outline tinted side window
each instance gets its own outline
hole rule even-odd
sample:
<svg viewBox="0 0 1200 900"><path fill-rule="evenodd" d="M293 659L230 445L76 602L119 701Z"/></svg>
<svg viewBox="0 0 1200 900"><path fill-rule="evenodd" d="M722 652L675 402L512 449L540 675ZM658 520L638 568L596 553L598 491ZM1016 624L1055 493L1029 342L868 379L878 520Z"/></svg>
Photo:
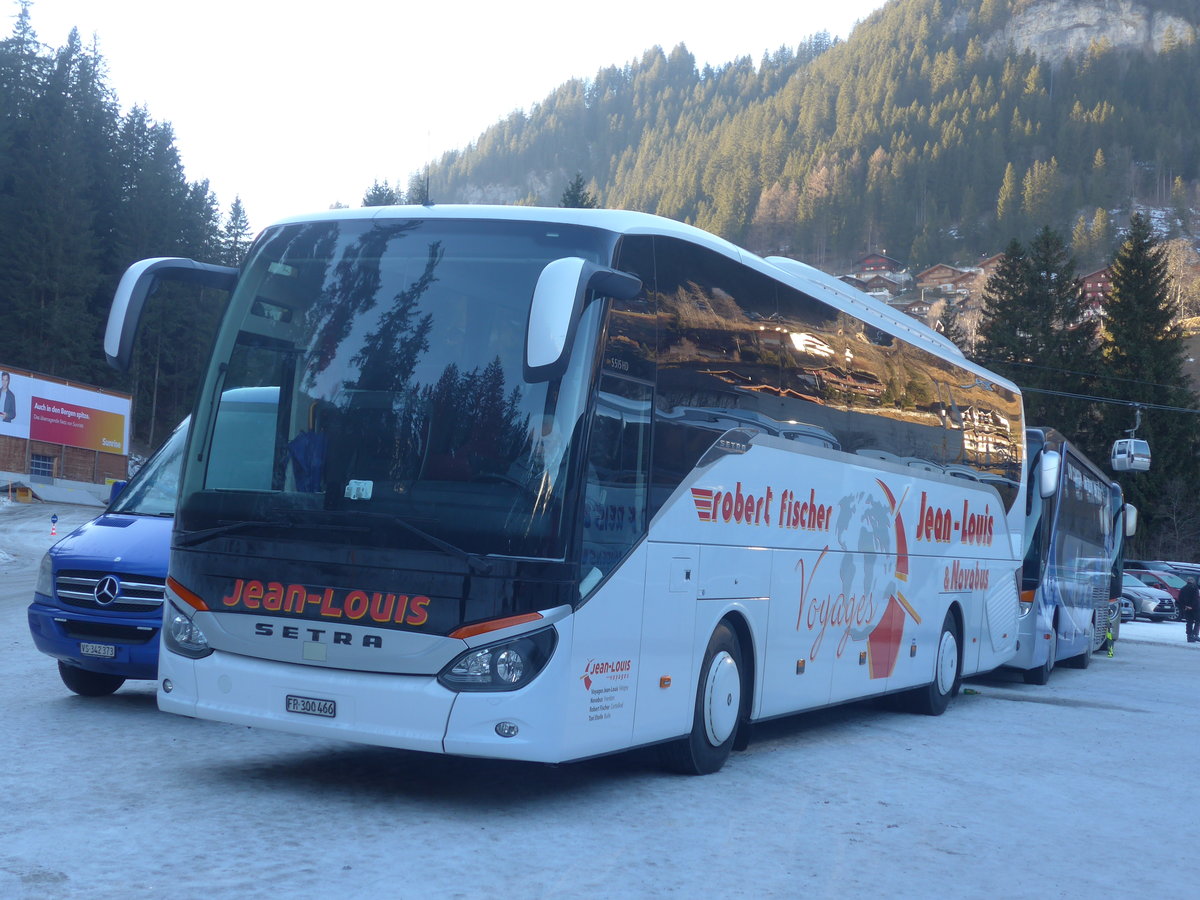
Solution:
<svg viewBox="0 0 1200 900"><path fill-rule="evenodd" d="M586 584L595 584L600 576L607 574L641 537L646 529L646 501L650 452L650 423L652 388L647 383L605 375L600 378L590 432L582 525L582 569Z"/></svg>
<svg viewBox="0 0 1200 900"><path fill-rule="evenodd" d="M1020 404L1009 391L981 380L954 363L837 310L796 289L780 285L780 325L788 339L783 360L781 396L786 410L780 417L806 427L808 434L825 437L828 445L856 454L994 484L1008 506L1015 498L1021 471Z"/></svg>
<svg viewBox="0 0 1200 900"><path fill-rule="evenodd" d="M731 428L748 426L770 431L777 415L781 355L774 281L716 252L678 240L658 237L655 241L658 324L657 356L659 364L655 416L652 510L661 504L718 436Z"/></svg>
<svg viewBox="0 0 1200 900"><path fill-rule="evenodd" d="M626 236L622 240L617 252L615 268L637 276L643 281L643 291L632 301L611 300L606 336L606 343L602 358L602 367L605 372L642 379L652 384L655 377L656 332L657 328L655 301L655 269L652 236Z"/></svg>

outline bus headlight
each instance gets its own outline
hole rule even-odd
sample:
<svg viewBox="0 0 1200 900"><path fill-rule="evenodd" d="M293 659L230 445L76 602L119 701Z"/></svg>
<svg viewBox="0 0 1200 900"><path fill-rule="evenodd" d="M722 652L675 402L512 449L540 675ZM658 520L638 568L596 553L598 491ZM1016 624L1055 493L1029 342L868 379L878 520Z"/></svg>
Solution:
<svg viewBox="0 0 1200 900"><path fill-rule="evenodd" d="M213 652L203 632L188 615L169 603L165 609L163 628L164 641L168 649L180 655L195 659L205 657Z"/></svg>
<svg viewBox="0 0 1200 900"><path fill-rule="evenodd" d="M557 642L557 634L554 628L546 628L532 633L470 650L458 656L442 670L438 677L439 682L448 689L455 691L502 691L519 689L529 683L544 667L551 657Z"/></svg>
<svg viewBox="0 0 1200 900"><path fill-rule="evenodd" d="M42 558L35 587L35 592L53 599L54 595L53 572L52 557L48 551Z"/></svg>

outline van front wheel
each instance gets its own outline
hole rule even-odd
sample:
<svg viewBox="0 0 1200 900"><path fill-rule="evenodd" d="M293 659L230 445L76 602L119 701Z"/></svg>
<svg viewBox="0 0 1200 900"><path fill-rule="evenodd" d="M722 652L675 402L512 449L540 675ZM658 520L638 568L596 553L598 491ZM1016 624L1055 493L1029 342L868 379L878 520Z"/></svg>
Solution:
<svg viewBox="0 0 1200 900"><path fill-rule="evenodd" d="M59 675L63 682L71 691L82 696L95 697L110 695L120 688L125 681L124 677L103 673L93 672L58 661Z"/></svg>

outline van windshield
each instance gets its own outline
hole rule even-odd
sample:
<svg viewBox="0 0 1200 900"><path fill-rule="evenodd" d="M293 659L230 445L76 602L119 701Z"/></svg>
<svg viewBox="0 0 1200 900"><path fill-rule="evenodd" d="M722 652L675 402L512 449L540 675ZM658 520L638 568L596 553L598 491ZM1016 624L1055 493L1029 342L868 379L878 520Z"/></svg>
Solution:
<svg viewBox="0 0 1200 900"><path fill-rule="evenodd" d="M108 510L113 513L153 516L174 516L177 502L180 473L188 429L189 420L185 418L168 439L138 471Z"/></svg>

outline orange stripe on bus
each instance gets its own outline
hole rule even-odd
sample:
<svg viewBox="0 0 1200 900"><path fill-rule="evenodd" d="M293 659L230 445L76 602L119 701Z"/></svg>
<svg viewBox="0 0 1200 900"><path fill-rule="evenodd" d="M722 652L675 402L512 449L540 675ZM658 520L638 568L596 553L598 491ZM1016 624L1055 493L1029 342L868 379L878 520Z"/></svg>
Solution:
<svg viewBox="0 0 1200 900"><path fill-rule="evenodd" d="M525 614L464 626L450 633L449 637L462 639L541 619L542 614L534 612Z"/></svg>
<svg viewBox="0 0 1200 900"><path fill-rule="evenodd" d="M194 608L201 611L208 611L209 607L201 597L183 586L175 579L169 576L166 580L168 587L183 601Z"/></svg>

